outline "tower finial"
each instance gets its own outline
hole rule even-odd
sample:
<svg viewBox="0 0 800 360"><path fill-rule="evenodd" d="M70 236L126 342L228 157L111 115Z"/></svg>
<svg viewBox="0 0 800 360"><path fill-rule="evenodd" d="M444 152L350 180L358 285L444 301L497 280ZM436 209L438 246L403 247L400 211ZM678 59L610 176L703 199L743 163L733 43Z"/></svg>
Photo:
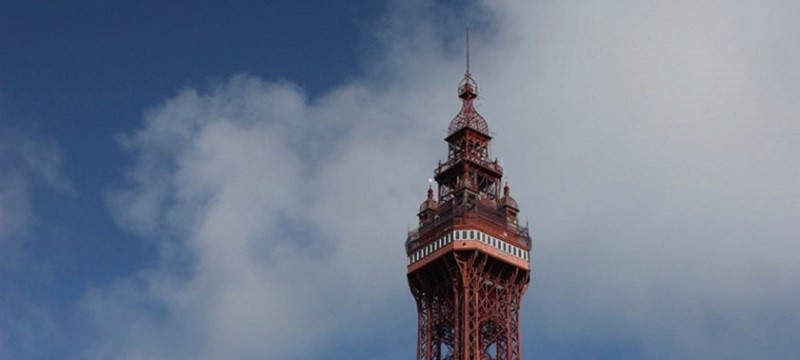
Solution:
<svg viewBox="0 0 800 360"><path fill-rule="evenodd" d="M465 30L466 40L466 71L464 75L464 78L459 85L459 97L465 101L470 102L477 97L477 85L471 76L470 71L470 54L469 33L469 29L467 26Z"/></svg>
<svg viewBox="0 0 800 360"><path fill-rule="evenodd" d="M469 27L466 27L466 75L469 76L470 74L470 48Z"/></svg>

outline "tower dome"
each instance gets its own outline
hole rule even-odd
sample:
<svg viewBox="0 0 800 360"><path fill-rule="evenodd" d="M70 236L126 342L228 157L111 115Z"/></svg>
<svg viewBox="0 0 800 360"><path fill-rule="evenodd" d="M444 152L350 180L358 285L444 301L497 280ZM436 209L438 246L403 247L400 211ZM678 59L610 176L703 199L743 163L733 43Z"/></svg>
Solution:
<svg viewBox="0 0 800 360"><path fill-rule="evenodd" d="M500 200L499 206L501 207L505 207L512 208L516 210L519 210L519 206L514 198L510 196L510 189L507 183L505 184L503 191L504 191L503 196Z"/></svg>
<svg viewBox="0 0 800 360"><path fill-rule="evenodd" d="M431 187L429 187L426 200L421 204L419 209L419 213L423 213L427 210L435 210L437 206L437 202L433 197L433 191Z"/></svg>
<svg viewBox="0 0 800 360"><path fill-rule="evenodd" d="M472 78L468 71L459 85L459 97L463 102L462 107L458 114L451 121L448 128L448 136L464 128L469 128L488 136L489 136L489 130L487 122L475 109L473 100L478 97L478 88L476 83Z"/></svg>

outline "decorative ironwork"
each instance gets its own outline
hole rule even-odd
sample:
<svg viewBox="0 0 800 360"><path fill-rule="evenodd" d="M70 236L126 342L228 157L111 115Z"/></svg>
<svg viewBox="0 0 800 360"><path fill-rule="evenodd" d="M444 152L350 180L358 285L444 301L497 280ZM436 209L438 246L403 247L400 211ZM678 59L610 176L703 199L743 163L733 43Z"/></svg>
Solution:
<svg viewBox="0 0 800 360"><path fill-rule="evenodd" d="M486 121L476 110L474 104L474 100L478 95L478 88L477 84L467 72L459 87L459 96L463 101L461 109L451 122L448 128L448 135L451 135L464 128L469 128L488 136L490 135L488 125Z"/></svg>
<svg viewBox="0 0 800 360"><path fill-rule="evenodd" d="M478 251L465 252L453 252L440 258L435 262L409 275L409 284L417 304L418 316L418 337L417 360L468 359L497 360L517 360L521 358L519 326L519 315L521 300L529 281L529 272L520 268L496 261L486 254Z"/></svg>
<svg viewBox="0 0 800 360"><path fill-rule="evenodd" d="M447 161L439 163L434 172L438 188L438 202L431 187L419 210L419 228L409 231L405 246L409 261L407 276L411 292L416 302L418 315L417 360L521 360L520 329L520 304L530 279L530 259L531 241L528 228L519 225L517 217L519 206L511 196L507 185L500 191L503 169L496 160L490 160L489 147L491 138L486 120L475 111L473 101L477 96L477 86L468 71L459 86L459 96L463 102L462 109L450 124L446 141L448 145Z"/></svg>

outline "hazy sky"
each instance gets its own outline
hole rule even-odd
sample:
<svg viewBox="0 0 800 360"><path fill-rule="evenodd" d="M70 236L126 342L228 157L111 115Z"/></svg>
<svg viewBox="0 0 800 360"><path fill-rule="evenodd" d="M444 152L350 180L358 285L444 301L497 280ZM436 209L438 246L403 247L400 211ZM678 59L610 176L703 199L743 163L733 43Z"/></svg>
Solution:
<svg viewBox="0 0 800 360"><path fill-rule="evenodd" d="M0 359L409 359L415 355L416 309L406 284L403 241L438 160L446 157L445 128L461 106L455 90L464 71L463 28L472 28L472 72L480 87L479 108L494 135L492 155L502 158L511 190L533 230L532 281L522 306L523 353L526 359L781 359L800 353L800 160L800 4L790 1L550 2L530 1L440 2L417 0L409 2L322 2L316 5L275 2L164 4L157 2L6 3L0 6Z"/></svg>

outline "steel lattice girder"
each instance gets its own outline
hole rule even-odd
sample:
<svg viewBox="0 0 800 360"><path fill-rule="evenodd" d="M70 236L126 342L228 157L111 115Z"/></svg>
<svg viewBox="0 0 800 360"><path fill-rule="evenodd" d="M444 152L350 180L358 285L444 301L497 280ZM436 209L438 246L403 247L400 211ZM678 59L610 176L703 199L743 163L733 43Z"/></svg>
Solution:
<svg viewBox="0 0 800 360"><path fill-rule="evenodd" d="M408 276L409 284L417 303L419 328L417 360L465 359L520 360L519 321L520 302L529 281L529 272L498 260L478 251L462 251L449 254Z"/></svg>

